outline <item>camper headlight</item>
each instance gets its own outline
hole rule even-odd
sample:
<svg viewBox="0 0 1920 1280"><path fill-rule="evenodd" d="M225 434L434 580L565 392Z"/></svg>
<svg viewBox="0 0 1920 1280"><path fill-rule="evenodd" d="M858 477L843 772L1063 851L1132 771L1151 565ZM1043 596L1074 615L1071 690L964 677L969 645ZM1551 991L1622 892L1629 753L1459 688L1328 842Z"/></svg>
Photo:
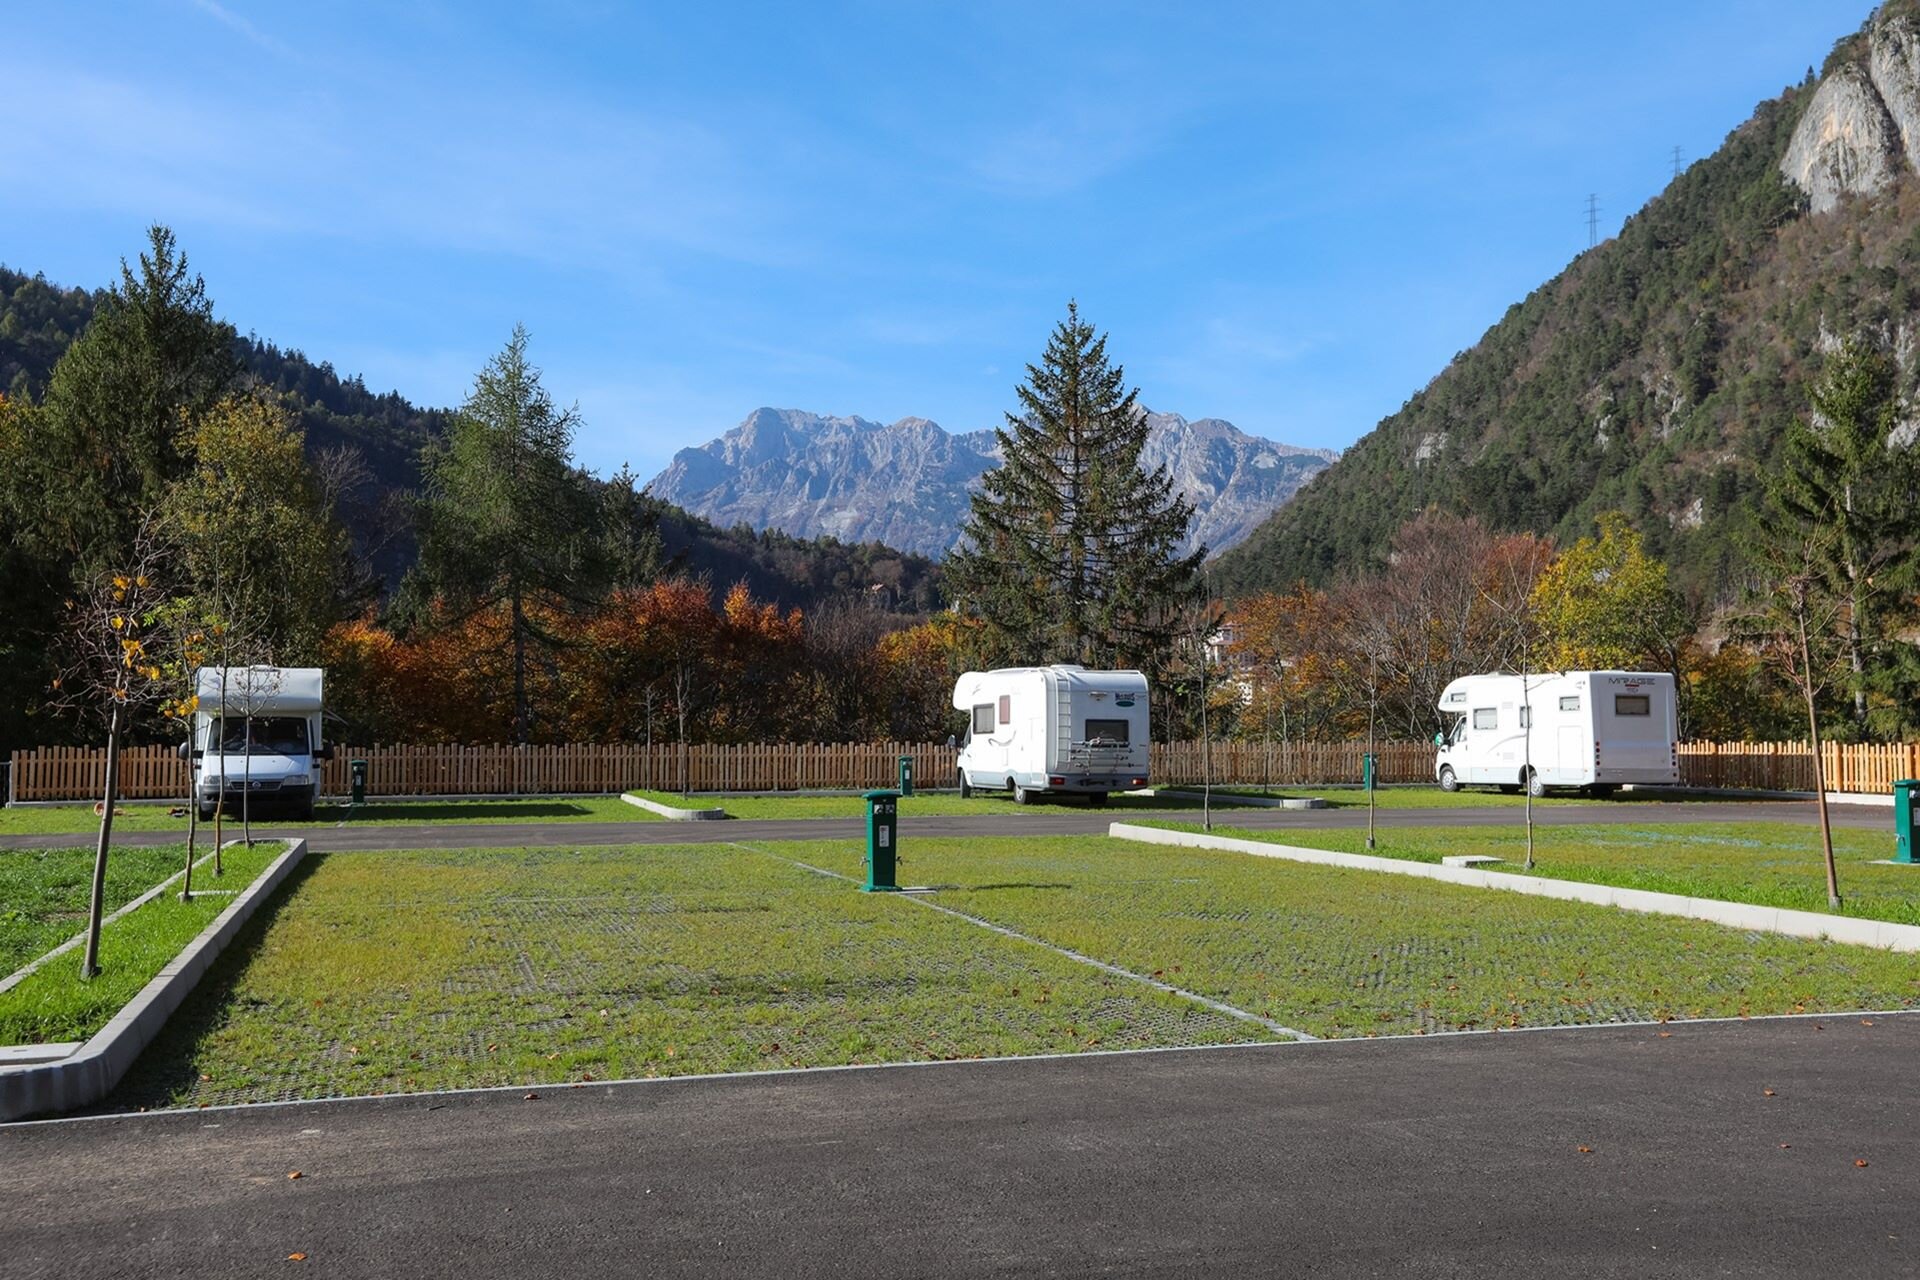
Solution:
<svg viewBox="0 0 1920 1280"><path fill-rule="evenodd" d="M287 774L282 781L282 785L289 786L301 786L308 785L311 781L310 775L306 773Z"/></svg>

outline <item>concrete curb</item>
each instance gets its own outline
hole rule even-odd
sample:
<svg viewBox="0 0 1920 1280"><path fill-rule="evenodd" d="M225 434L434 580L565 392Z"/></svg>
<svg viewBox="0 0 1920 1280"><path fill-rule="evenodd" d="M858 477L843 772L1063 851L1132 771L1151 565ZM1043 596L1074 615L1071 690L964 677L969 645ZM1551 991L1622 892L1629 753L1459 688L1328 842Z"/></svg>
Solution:
<svg viewBox="0 0 1920 1280"><path fill-rule="evenodd" d="M627 803L654 813L670 820L683 821L708 821L725 819L728 815L724 809L719 807L692 809L674 807L628 794L622 794L621 799Z"/></svg>
<svg viewBox="0 0 1920 1280"><path fill-rule="evenodd" d="M1279 808L1293 810L1323 809L1328 803L1320 797L1256 796L1231 792L1218 792L1213 795L1211 803L1225 807ZM1165 798L1176 798L1194 801L1203 801L1207 798L1202 791L1163 789L1151 794Z"/></svg>
<svg viewBox="0 0 1920 1280"><path fill-rule="evenodd" d="M283 853L211 923L129 1001L101 1030L73 1053L56 1061L0 1068L0 1123L31 1115L69 1111L95 1103L107 1095L184 1000L214 960L306 855L306 840L291 839Z"/></svg>
<svg viewBox="0 0 1920 1280"><path fill-rule="evenodd" d="M1173 846L1224 850L1293 861L1424 878L1467 887L1486 888L1700 920L1748 931L1839 942L1901 952L1920 952L1920 926L1588 883L1440 865L1128 824L1115 822L1109 827L1109 837Z"/></svg>

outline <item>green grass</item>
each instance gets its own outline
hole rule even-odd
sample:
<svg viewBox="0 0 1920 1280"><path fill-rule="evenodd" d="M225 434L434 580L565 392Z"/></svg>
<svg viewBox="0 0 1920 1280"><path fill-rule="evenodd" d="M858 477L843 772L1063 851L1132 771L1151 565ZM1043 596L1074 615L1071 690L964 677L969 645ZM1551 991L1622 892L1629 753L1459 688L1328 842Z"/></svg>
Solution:
<svg viewBox="0 0 1920 1280"><path fill-rule="evenodd" d="M345 824L356 826L558 822L659 821L657 816L621 801L617 796L556 798L537 797L485 800L376 800L355 810L343 802L322 801L311 823L303 822L283 811L263 810L254 816L255 828L281 830ZM0 836L82 833L97 830L98 820L89 804L0 808ZM184 838L188 824L187 816L171 816L168 806L156 804L125 805L115 819L115 831L177 831ZM226 838L236 838L240 825L237 814L229 810L224 819ZM202 823L201 833L211 839L211 823Z"/></svg>
<svg viewBox="0 0 1920 1280"><path fill-rule="evenodd" d="M101 1027L220 913L233 901L232 892L196 893L194 900L184 904L173 891L163 894L103 929L100 950L101 973L90 981L79 978L79 951L58 957L0 996L0 1045L85 1040ZM196 889L242 890L286 849L283 843L269 842L251 848L233 847L223 853L224 876L213 878L210 867L195 870ZM82 918L74 927L64 927L48 948L83 927L87 888L84 879L77 899ZM126 851L115 851L108 868ZM171 852L184 860L184 846ZM0 860L19 855L0 853Z"/></svg>
<svg viewBox="0 0 1920 1280"><path fill-rule="evenodd" d="M1060 945L1173 982L1318 1036L1341 1036L1670 1018L1906 1007L1920 1003L1920 970L1912 956L1731 930L1703 923L1370 873L1096 838L914 842L901 882L947 884L938 900ZM833 870L857 874L858 853L815 847L815 859L831 851Z"/></svg>
<svg viewBox="0 0 1920 1280"><path fill-rule="evenodd" d="M1380 787L1375 793L1377 807L1384 809L1404 809L1523 806L1525 799L1522 795L1508 795L1493 789L1444 792L1437 786L1403 786ZM1255 786L1214 787L1216 804L1224 796L1311 796L1325 799L1329 808L1367 808L1367 794L1361 787L1344 785L1274 787L1271 791ZM1607 803L1585 797L1556 795L1535 799L1534 804L1557 805ZM1187 792L1197 791L1198 787L1179 787L1166 789Z"/></svg>
<svg viewBox="0 0 1920 1280"><path fill-rule="evenodd" d="M1450 793L1442 791L1437 785L1394 785L1376 790L1377 806L1382 809L1523 808L1526 798L1519 794L1507 794L1492 788L1466 788ZM1694 796L1678 791L1660 792L1620 792L1605 800L1573 794L1553 794L1533 800L1535 806L1621 806L1684 803L1725 803L1725 796ZM1366 792L1356 785L1333 785L1277 787L1267 790L1254 786L1215 787L1216 803L1222 795L1269 796L1313 796L1326 799L1329 808L1365 809L1368 803ZM1194 787L1167 789L1191 791Z"/></svg>
<svg viewBox="0 0 1920 1280"><path fill-rule="evenodd" d="M680 808L723 807L731 818L745 819L858 818L866 814L866 802L860 795L807 795L787 794L729 795L635 790L627 793ZM1026 806L1017 805L1009 792L990 792L963 799L955 792L921 793L901 799L902 814L935 816L1020 814L1090 808L1086 798L1076 797L1048 798ZM1200 801L1113 793L1103 811L1117 814L1198 810ZM1225 802L1216 797L1216 807Z"/></svg>
<svg viewBox="0 0 1920 1280"><path fill-rule="evenodd" d="M90 894L94 852L92 848L0 850L0 979L70 938L84 927ZM108 861L103 914L116 910L182 867L185 844L145 848L114 848Z"/></svg>
<svg viewBox="0 0 1920 1280"><path fill-rule="evenodd" d="M1828 911L1818 828L1798 823L1762 823L1536 825L1534 875L1808 911ZM1215 825L1216 835L1436 863L1445 855L1484 855L1507 860L1491 870L1523 874L1524 836L1517 821L1511 828L1380 827L1375 850L1366 850L1363 830L1251 830ZM1837 870L1845 915L1920 925L1920 868L1872 865L1893 853L1891 825L1886 833L1841 827L1833 830ZM1191 823L1165 822L1153 824L1186 830L1198 829Z"/></svg>
<svg viewBox="0 0 1920 1280"><path fill-rule="evenodd" d="M115 1104L164 1105L789 1067L1265 1039L1263 1030L886 895L869 895L765 855L729 846L562 851L500 850L315 856L292 889L231 948L118 1091Z"/></svg>
<svg viewBox="0 0 1920 1280"><path fill-rule="evenodd" d="M1266 1031L891 895L871 895L792 865L795 860L858 876L855 840L753 845L329 855L317 858L225 956L116 1093L113 1106L186 1105L493 1085L537 1086L634 1076L1258 1040ZM936 884L936 902L1232 1004L1318 1036L1349 1036L1703 1016L1908 1007L1920 1001L1920 971L1906 955L1739 932L1696 922L1237 855L1075 837L919 840L907 847L902 882Z"/></svg>

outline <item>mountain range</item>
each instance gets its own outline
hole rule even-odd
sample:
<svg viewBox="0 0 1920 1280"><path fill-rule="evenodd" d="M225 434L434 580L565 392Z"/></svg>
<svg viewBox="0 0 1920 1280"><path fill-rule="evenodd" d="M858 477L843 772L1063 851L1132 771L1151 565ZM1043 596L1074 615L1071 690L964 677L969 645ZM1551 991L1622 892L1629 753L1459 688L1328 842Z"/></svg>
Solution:
<svg viewBox="0 0 1920 1280"><path fill-rule="evenodd" d="M1222 421L1156 414L1148 465L1164 463L1199 510L1193 538L1218 551L1212 582L1232 595L1383 569L1395 528L1428 508L1476 516L1493 529L1581 537L1602 511L1623 510L1687 588L1707 601L1738 591L1762 484L1788 423L1802 414L1824 355L1850 336L1876 344L1893 358L1909 405L1920 398L1920 0L1888 0L1802 83L1787 86L1603 241L1513 306L1400 408L1338 456L1257 439ZM762 408L716 441L680 452L653 484L670 552L723 585L743 577L764 597L808 606L843 593L879 594L922 608L939 596L930 557L951 548L977 477L995 461L993 432L949 433L924 418L881 423ZM323 363L248 336L236 351L256 377L295 406L312 449L351 447L367 462L366 512L417 486L419 447L443 426L444 413L374 392ZM0 389L37 396L55 360L89 318L96 295L0 267ZM389 582L405 569L411 548L402 536L382 553ZM1920 435L1919 414L1895 427L1907 441Z"/></svg>
<svg viewBox="0 0 1920 1280"><path fill-rule="evenodd" d="M857 417L826 417L801 410L760 408L724 435L696 448L682 449L648 487L652 495L725 526L743 524L802 537L830 536L851 541L877 541L933 557L953 548L982 475L1001 463L997 435L992 429L953 434L926 418L908 417L886 425ZM1333 451L1292 446L1249 435L1223 419L1188 420L1174 413L1148 413L1149 436L1141 461L1149 469L1165 465L1174 485L1196 508L1187 545L1219 549L1236 543L1338 456Z"/></svg>

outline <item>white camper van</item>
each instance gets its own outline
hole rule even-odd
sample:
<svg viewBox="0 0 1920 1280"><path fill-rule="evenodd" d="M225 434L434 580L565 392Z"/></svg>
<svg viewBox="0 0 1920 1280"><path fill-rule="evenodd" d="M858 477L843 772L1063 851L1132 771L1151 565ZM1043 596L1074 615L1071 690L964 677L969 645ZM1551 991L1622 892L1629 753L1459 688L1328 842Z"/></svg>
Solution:
<svg viewBox="0 0 1920 1280"><path fill-rule="evenodd" d="M963 797L978 789L1011 789L1017 803L1025 804L1041 793L1085 794L1094 806L1104 805L1110 792L1148 785L1150 744L1147 680L1139 671L1091 671L1074 664L965 673L957 680L952 706L969 714L969 731L958 758L959 784Z"/></svg>
<svg viewBox="0 0 1920 1280"><path fill-rule="evenodd" d="M245 794L250 808L291 808L299 817L311 818L320 782L320 764L333 755L322 739L323 669L253 666L199 669L196 673L197 706L191 743L181 747L192 763L193 794L201 817L210 820L224 784L227 813L238 813L240 795Z"/></svg>
<svg viewBox="0 0 1920 1280"><path fill-rule="evenodd" d="M1537 796L1552 788L1581 788L1606 796L1622 783L1675 785L1679 780L1674 679L1670 674L1609 671L1529 674L1491 674L1462 677L1445 687L1439 706L1450 727L1437 737L1436 777L1443 790L1453 791L1464 785L1496 785L1513 792L1526 785Z"/></svg>

